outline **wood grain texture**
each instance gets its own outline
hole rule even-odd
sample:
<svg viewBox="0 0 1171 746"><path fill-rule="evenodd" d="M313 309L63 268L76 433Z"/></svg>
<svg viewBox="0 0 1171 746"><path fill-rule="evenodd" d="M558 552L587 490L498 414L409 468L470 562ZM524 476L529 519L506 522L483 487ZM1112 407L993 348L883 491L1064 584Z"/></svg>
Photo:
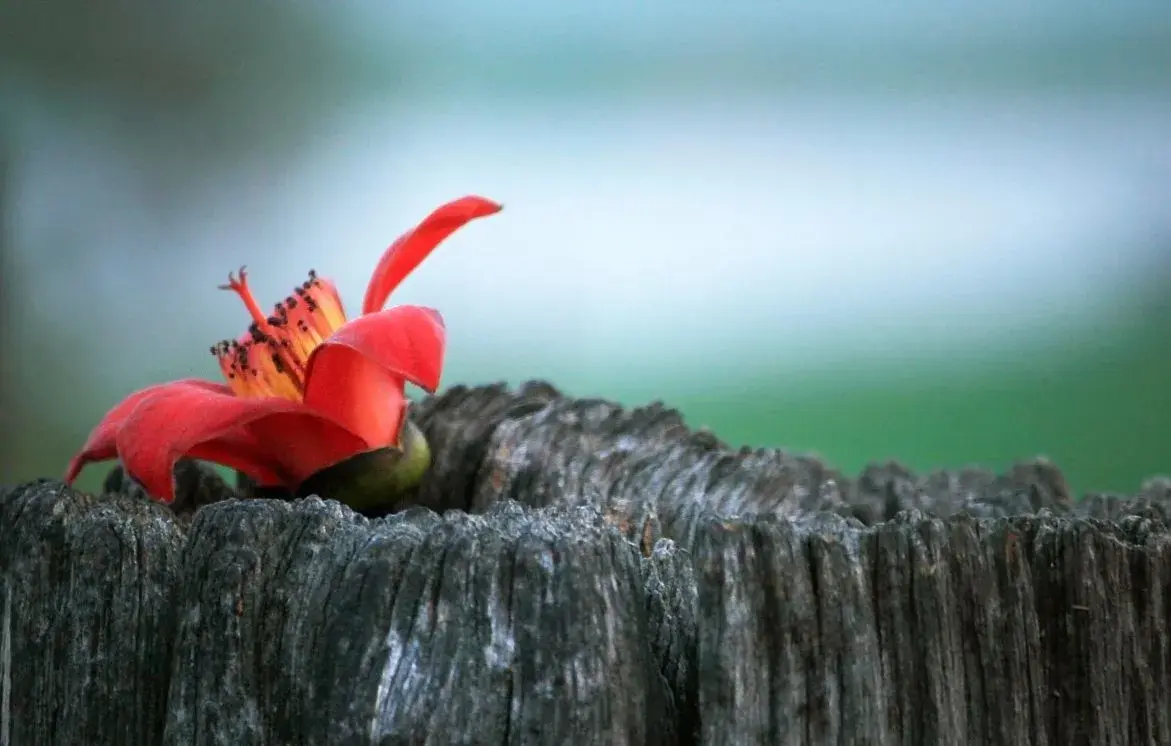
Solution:
<svg viewBox="0 0 1171 746"><path fill-rule="evenodd" d="M82 495L49 480L4 489L0 502L0 744L596 743L601 744L1171 744L1169 479L1151 479L1133 496L1071 496L1057 467L1042 461L1020 464L1002 476L976 470L916 475L894 464L876 465L851 479L814 458L773 450L734 450L707 433L689 431L678 414L660 404L628 411L605 401L568 398L542 382L518 387L457 388L422 403L415 413L436 454L432 472L404 511L372 519L331 500L244 499L213 472L193 462L180 463L180 496L172 508L152 503L116 468L103 495Z"/></svg>

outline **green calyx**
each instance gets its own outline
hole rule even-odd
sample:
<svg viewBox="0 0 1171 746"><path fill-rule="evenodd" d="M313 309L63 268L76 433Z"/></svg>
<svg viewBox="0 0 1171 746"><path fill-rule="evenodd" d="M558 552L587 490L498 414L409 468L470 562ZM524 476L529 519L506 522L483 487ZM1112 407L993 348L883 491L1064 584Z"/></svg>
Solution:
<svg viewBox="0 0 1171 746"><path fill-rule="evenodd" d="M367 511L391 512L403 505L404 501L419 484L431 463L431 451L423 433L409 418L403 427L399 448L389 447L363 452L315 473L298 486L296 494L303 497L313 495L341 502L356 510Z"/></svg>

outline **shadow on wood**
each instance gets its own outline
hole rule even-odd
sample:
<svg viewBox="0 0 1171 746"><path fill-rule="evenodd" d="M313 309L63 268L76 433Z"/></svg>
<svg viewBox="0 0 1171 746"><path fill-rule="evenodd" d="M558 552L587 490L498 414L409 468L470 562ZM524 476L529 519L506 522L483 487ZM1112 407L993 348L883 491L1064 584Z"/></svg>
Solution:
<svg viewBox="0 0 1171 746"><path fill-rule="evenodd" d="M371 520L331 500L242 500L214 473L191 461L179 465L180 494L173 508L151 503L115 468L103 496L80 495L51 480L8 488L0 496L0 743L463 743L736 744L767 743L982 744L1171 743L1170 553L1167 526L1171 480L1151 480L1132 498L1094 495L1075 503L1054 465L1025 463L1000 476L974 470L918 477L891 463L849 479L817 460L774 450L732 450L661 405L626 411L604 401L567 399L545 383L501 387L456 388L421 404L416 414L436 453L434 468L405 512Z"/></svg>

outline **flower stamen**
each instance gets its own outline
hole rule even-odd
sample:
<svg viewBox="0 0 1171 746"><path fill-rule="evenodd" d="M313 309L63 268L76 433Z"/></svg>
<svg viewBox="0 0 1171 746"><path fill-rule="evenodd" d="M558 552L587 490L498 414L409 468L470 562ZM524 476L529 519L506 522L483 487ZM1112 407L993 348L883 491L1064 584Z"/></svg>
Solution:
<svg viewBox="0 0 1171 746"><path fill-rule="evenodd" d="M275 396L299 401L303 398L306 369L310 355L330 335L346 321L345 313L335 287L327 280L320 279L312 269L309 273L309 279L299 286L283 301L275 305L271 315L264 315L248 286L245 266L237 274L229 274L229 282L219 288L233 291L240 297L253 320L247 332L240 339L223 341L210 349L218 360L225 379L238 396L253 397Z"/></svg>
<svg viewBox="0 0 1171 746"><path fill-rule="evenodd" d="M241 266L238 271L238 277L230 272L228 276L229 282L225 285L219 285L218 288L222 290L230 290L236 293L242 300L254 321L259 324L264 324L266 319L247 284L247 277L246 266Z"/></svg>

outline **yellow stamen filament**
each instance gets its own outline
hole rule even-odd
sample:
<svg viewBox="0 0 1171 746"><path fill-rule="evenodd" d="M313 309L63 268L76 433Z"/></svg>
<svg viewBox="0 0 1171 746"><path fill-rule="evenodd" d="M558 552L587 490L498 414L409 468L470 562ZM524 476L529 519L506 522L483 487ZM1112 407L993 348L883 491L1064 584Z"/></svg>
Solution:
<svg viewBox="0 0 1171 746"><path fill-rule="evenodd" d="M308 279L281 303L276 304L273 314L265 317L247 285L245 268L241 267L238 277L230 274L228 284L220 287L237 292L253 320L248 332L238 340L221 342L211 348L229 385L239 397L279 397L300 401L304 392L304 376L309 357L315 348L347 320L335 287L327 280L320 280L311 269Z"/></svg>

